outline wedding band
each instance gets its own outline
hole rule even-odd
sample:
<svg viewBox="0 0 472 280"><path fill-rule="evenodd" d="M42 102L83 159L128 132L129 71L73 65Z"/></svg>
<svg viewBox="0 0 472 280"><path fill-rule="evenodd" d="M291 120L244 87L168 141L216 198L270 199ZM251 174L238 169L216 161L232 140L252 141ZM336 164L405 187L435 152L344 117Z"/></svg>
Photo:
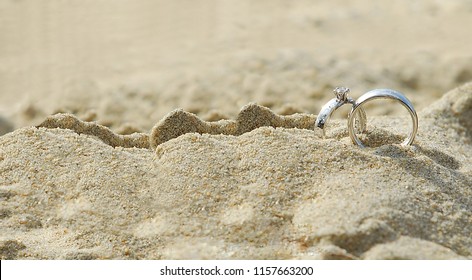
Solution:
<svg viewBox="0 0 472 280"><path fill-rule="evenodd" d="M355 130L353 123L354 123L355 116L359 110L363 111L362 105L369 101L376 99L392 99L398 101L409 111L412 121L412 130L408 136L400 145L406 146L412 144L415 138L417 132L418 126L418 120L416 112L411 102L402 94L396 91L389 89L376 89L363 94L358 100L353 103L353 106L348 116L348 129L350 137L353 142L361 147L365 147L364 145L357 136Z"/></svg>
<svg viewBox="0 0 472 280"><path fill-rule="evenodd" d="M325 132L324 127L326 123L329 119L335 110L342 106L346 104L355 104L355 100L349 97L348 98L349 88L343 87L336 87L333 91L336 97L332 99L322 107L319 113L315 122L315 126L323 129L323 136ZM364 132L366 128L366 115L364 109L361 107L357 113L357 116L353 119L359 120L359 131Z"/></svg>

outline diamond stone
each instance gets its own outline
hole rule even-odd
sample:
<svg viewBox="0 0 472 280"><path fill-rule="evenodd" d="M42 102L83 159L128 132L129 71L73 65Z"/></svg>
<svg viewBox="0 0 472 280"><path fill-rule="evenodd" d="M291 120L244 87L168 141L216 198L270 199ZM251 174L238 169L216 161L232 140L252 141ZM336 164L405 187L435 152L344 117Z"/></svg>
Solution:
<svg viewBox="0 0 472 280"><path fill-rule="evenodd" d="M345 101L347 98L347 96L350 91L350 89L346 87L336 87L333 91L336 97L339 101Z"/></svg>

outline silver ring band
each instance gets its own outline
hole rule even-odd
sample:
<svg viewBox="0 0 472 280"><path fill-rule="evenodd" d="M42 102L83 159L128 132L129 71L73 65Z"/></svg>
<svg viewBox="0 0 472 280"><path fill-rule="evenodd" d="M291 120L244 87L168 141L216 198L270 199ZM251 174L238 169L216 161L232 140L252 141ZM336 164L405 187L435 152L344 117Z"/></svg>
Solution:
<svg viewBox="0 0 472 280"><path fill-rule="evenodd" d="M409 135L400 145L406 146L412 144L415 138L417 132L418 126L418 118L415 110L411 102L402 94L396 91L389 89L375 89L364 94L354 103L352 108L348 116L348 128L350 137L353 142L361 147L365 147L356 134L354 126L354 118L360 109L363 112L362 105L369 101L376 99L392 99L398 101L409 111L412 121L412 130Z"/></svg>

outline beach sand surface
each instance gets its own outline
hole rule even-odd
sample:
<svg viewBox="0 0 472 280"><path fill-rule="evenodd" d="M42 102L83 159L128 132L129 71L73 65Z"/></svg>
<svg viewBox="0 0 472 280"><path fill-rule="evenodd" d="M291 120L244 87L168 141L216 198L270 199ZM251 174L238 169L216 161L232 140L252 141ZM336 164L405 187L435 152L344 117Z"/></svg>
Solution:
<svg viewBox="0 0 472 280"><path fill-rule="evenodd" d="M472 77L472 4L467 0L445 1L298 1L161 1L24 1L0 0L0 259L470 259L472 255ZM400 104L378 100L367 106L367 133L361 137L369 147L360 148L351 143L345 124L348 107L336 112L326 129L326 136L313 126L319 109L333 96L333 86L350 86L353 99L374 88L390 88L403 92L418 110L419 132L412 146L399 145L412 126L408 114Z"/></svg>

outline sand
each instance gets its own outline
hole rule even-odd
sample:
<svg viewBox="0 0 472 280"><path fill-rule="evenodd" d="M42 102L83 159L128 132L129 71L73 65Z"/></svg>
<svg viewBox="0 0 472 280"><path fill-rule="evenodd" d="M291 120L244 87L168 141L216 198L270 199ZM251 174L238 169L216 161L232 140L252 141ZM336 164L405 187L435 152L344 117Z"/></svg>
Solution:
<svg viewBox="0 0 472 280"><path fill-rule="evenodd" d="M257 1L206 1L204 6L182 1L141 1L83 1L38 3L31 1L0 1L0 83L0 259L471 259L472 251L472 82L472 55L469 48L472 7L469 1L386 1L373 5L371 1L360 0L350 7L347 1ZM362 137L370 147L362 149L352 144L346 129L345 108L331 119L325 135L313 125L320 106L333 97L331 89L339 85L349 86L354 98L373 88L391 88L404 92L418 110L419 130L413 146L398 146L411 125L408 115L400 104L378 101L367 107L368 133Z"/></svg>

